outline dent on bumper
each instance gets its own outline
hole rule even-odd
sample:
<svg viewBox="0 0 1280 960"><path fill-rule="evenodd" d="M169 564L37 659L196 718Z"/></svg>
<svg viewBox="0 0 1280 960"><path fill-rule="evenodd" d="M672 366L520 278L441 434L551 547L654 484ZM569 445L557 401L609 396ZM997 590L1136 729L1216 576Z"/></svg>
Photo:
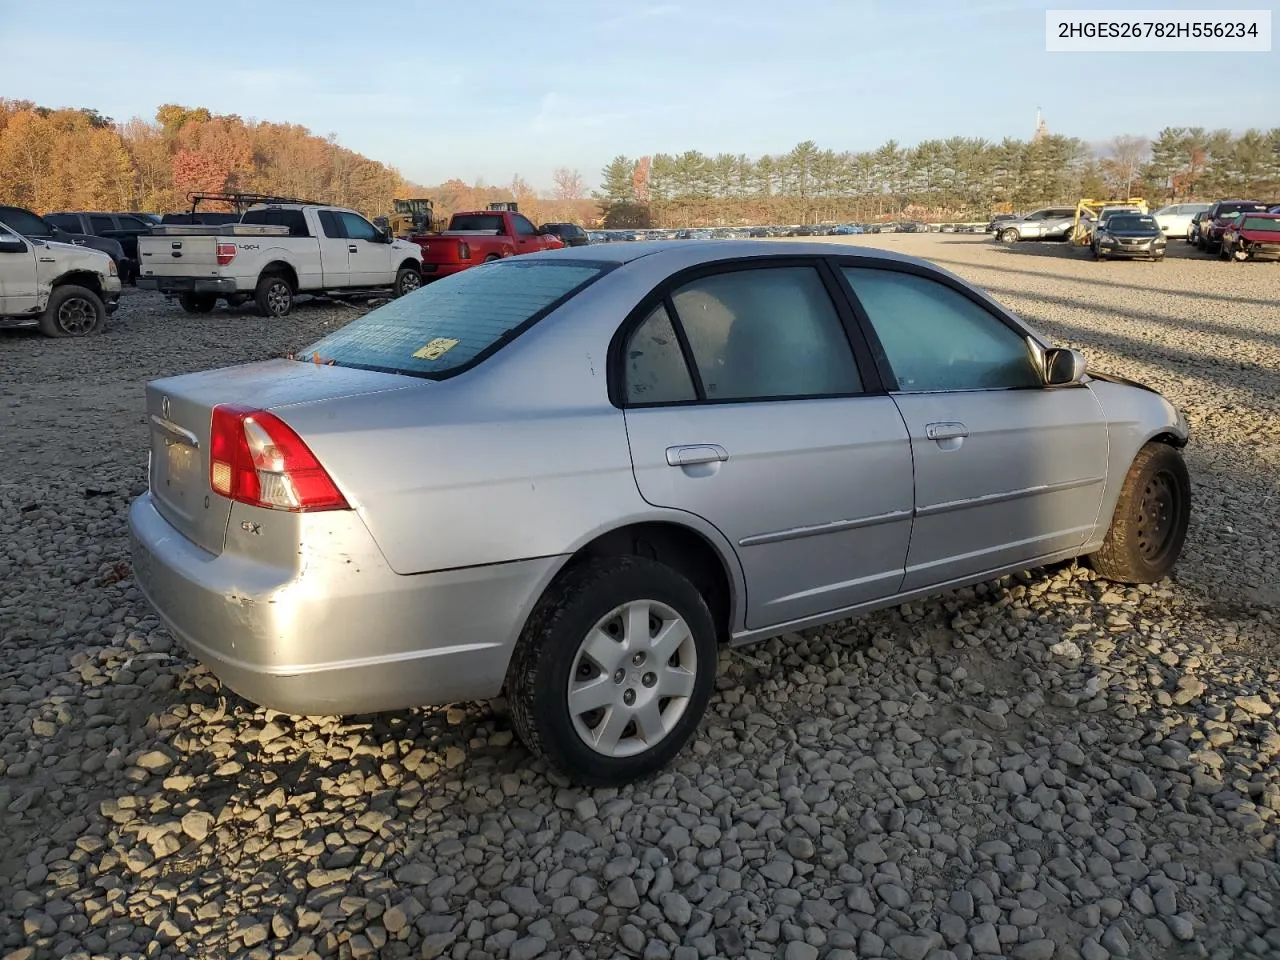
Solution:
<svg viewBox="0 0 1280 960"><path fill-rule="evenodd" d="M389 570L355 513L328 514L330 523L357 525L338 533L341 552L309 554L298 570L276 567L241 555L208 553L181 535L156 509L148 493L131 505L130 522L135 578L144 595L179 642L233 690L252 702L297 715L357 714L494 697L500 692L512 648L528 613L559 565L559 558L545 558L405 577Z"/></svg>

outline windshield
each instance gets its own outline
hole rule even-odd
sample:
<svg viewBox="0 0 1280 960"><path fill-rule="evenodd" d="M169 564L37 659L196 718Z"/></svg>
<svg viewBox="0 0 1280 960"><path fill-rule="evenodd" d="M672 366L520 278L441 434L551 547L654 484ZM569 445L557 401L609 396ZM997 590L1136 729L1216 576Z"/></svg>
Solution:
<svg viewBox="0 0 1280 960"><path fill-rule="evenodd" d="M370 312L299 353L300 359L309 360L318 352L320 361L337 365L437 379L471 366L606 272L608 264L582 261L523 261L512 259L479 266L440 280Z"/></svg>
<svg viewBox="0 0 1280 960"><path fill-rule="evenodd" d="M1268 217L1245 217L1241 225L1241 229L1247 229L1280 232L1280 219Z"/></svg>
<svg viewBox="0 0 1280 960"><path fill-rule="evenodd" d="M448 228L453 231L496 231L501 232L503 228L503 218L496 214L460 214L453 217Z"/></svg>
<svg viewBox="0 0 1280 960"><path fill-rule="evenodd" d="M38 216L19 208L8 207L0 209L0 220L16 232L26 237L50 237L54 234L48 224Z"/></svg>
<svg viewBox="0 0 1280 960"><path fill-rule="evenodd" d="M1113 231L1136 230L1157 230L1157 224L1151 216L1140 216L1117 214L1109 217L1107 221L1108 229Z"/></svg>
<svg viewBox="0 0 1280 960"><path fill-rule="evenodd" d="M1238 203L1224 204L1219 207L1219 216L1225 218L1230 218L1238 215L1242 212L1266 212L1267 208L1265 204L1259 203L1248 202L1246 203Z"/></svg>

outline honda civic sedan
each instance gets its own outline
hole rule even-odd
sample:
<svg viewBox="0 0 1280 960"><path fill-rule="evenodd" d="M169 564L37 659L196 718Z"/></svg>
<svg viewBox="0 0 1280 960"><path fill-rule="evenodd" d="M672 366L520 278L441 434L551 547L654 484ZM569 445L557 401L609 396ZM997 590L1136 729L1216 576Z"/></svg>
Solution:
<svg viewBox="0 0 1280 960"><path fill-rule="evenodd" d="M581 784L621 784L660 769L694 736L712 694L719 645L741 645L1055 561L1084 555L1100 575L1123 582L1156 582L1171 571L1185 541L1190 508L1185 419L1156 391L1087 369L1080 353L1052 344L983 292L921 260L868 249L745 241L622 243L534 254L479 266L382 306L293 356L153 381L145 389L151 431L149 489L130 506L136 581L176 638L230 688L254 702L292 714L356 714L506 695L517 734L530 751Z"/></svg>

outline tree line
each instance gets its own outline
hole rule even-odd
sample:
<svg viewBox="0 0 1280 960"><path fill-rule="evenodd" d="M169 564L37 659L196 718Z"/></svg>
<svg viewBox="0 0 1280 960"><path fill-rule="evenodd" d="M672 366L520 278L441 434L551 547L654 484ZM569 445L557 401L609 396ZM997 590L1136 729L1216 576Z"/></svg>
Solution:
<svg viewBox="0 0 1280 960"><path fill-rule="evenodd" d="M1026 141L1008 138L998 143L976 138L954 137L905 147L893 141L867 152L834 152L808 139L784 154L754 157L724 153L711 156L695 151L630 158L620 154L604 167L596 197L608 227L727 225L749 223L857 222L903 218L946 220L982 219L996 212L1023 211L1050 204L1074 203L1077 199L1142 196L1155 205L1182 199L1210 199L1231 196L1280 202L1280 129L1231 132L1169 126L1153 140L1132 136L1117 137L1098 150L1075 138L1049 134Z"/></svg>
<svg viewBox="0 0 1280 960"><path fill-rule="evenodd" d="M315 199L357 209L372 216L390 211L392 198L405 196L411 188L395 169L354 152L299 125L247 121L235 115L215 115L207 109L163 104L151 122L137 118L121 124L90 109L48 109L29 102L0 99L0 201L44 212L55 210L128 210L164 213L187 208L187 192L255 192Z"/></svg>

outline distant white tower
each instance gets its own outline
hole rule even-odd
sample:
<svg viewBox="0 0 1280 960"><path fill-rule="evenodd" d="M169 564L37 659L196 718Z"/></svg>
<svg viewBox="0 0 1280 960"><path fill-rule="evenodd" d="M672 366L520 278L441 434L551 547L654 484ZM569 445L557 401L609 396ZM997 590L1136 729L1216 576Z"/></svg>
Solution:
<svg viewBox="0 0 1280 960"><path fill-rule="evenodd" d="M1036 119L1036 128L1031 142L1039 142L1049 135L1049 131L1042 115L1041 109L1037 106Z"/></svg>

